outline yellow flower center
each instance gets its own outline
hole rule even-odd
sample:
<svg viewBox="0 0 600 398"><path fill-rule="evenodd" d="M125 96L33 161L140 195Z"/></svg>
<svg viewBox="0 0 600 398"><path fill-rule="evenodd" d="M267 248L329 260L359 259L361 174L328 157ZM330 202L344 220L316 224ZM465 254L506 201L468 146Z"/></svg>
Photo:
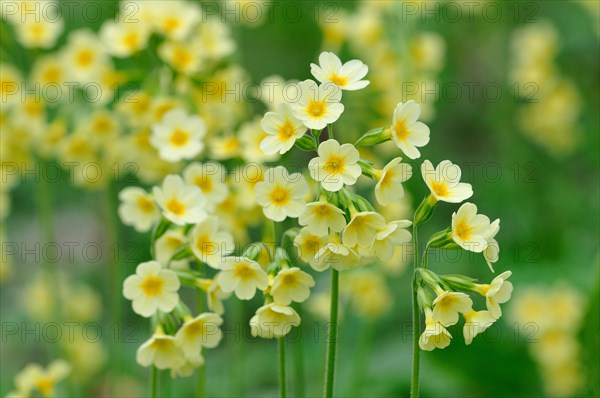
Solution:
<svg viewBox="0 0 600 398"><path fill-rule="evenodd" d="M278 136L281 141L286 141L291 140L289 139L293 137L295 130L294 125L288 120L286 120L278 129Z"/></svg>
<svg viewBox="0 0 600 398"><path fill-rule="evenodd" d="M154 111L154 115L156 120L162 120L163 116L169 111L175 108L175 103L171 102L165 102L156 107ZM145 111L145 110L140 109L140 113L146 112Z"/></svg>
<svg viewBox="0 0 600 398"><path fill-rule="evenodd" d="M449 191L448 190L445 182L439 182L433 181L431 184L431 188L436 195L442 197L448 196L449 195Z"/></svg>
<svg viewBox="0 0 600 398"><path fill-rule="evenodd" d="M401 141L405 141L408 136L409 136L409 132L407 128L405 120L397 120L393 127L393 130L397 138Z"/></svg>
<svg viewBox="0 0 600 398"><path fill-rule="evenodd" d="M437 302L436 303L436 307L438 307L442 309L447 309L451 308L455 305L456 301L455 297L451 295L445 295L442 299Z"/></svg>
<svg viewBox="0 0 600 398"><path fill-rule="evenodd" d="M283 276L282 280L282 284L288 286L297 284L296 283L296 278L294 274L287 274Z"/></svg>
<svg viewBox="0 0 600 398"><path fill-rule="evenodd" d="M189 51L183 48L177 48L174 53L173 56L173 60L174 66L178 67L178 68L182 69L189 65L190 64L192 60L192 56Z"/></svg>
<svg viewBox="0 0 600 398"><path fill-rule="evenodd" d="M247 280L251 278L254 272L250 265L246 263L241 263L236 266L234 273L234 276L242 280Z"/></svg>
<svg viewBox="0 0 600 398"><path fill-rule="evenodd" d="M56 83L61 80L61 69L55 66L50 66L44 71L43 76L43 80L50 83Z"/></svg>
<svg viewBox="0 0 600 398"><path fill-rule="evenodd" d="M176 129L171 135L170 140L171 144L177 147L181 147L185 145L189 140L189 133L185 131L178 129Z"/></svg>
<svg viewBox="0 0 600 398"><path fill-rule="evenodd" d="M271 201L275 204L279 206L282 206L286 204L290 201L290 194L289 190L279 186L277 186L271 191L270 196Z"/></svg>
<svg viewBox="0 0 600 398"><path fill-rule="evenodd" d="M79 51L76 56L76 61L79 66L86 67L90 66L93 62L94 58L94 55L92 51L87 49L85 50Z"/></svg>
<svg viewBox="0 0 600 398"><path fill-rule="evenodd" d="M203 192L208 193L206 192L211 192L213 188L213 183L212 178L202 175L197 177L194 181L195 185L199 187Z"/></svg>
<svg viewBox="0 0 600 398"><path fill-rule="evenodd" d="M44 377L37 380L36 385L37 389L45 396L51 396L54 388L54 382L51 378L47 377Z"/></svg>
<svg viewBox="0 0 600 398"><path fill-rule="evenodd" d="M211 241L209 236L205 235L202 235L197 238L196 242L196 246L199 251L204 254L214 253L214 249L215 243Z"/></svg>
<svg viewBox="0 0 600 398"><path fill-rule="evenodd" d="M145 278L141 284L141 288L147 296L156 296L160 294L162 290L164 283L162 279L156 276L150 275Z"/></svg>
<svg viewBox="0 0 600 398"><path fill-rule="evenodd" d="M142 196L139 196L137 202L138 207L144 212L147 213L151 213L153 212L155 208L154 204L151 200L146 197Z"/></svg>
<svg viewBox="0 0 600 398"><path fill-rule="evenodd" d="M169 200L166 206L167 210L178 216L182 216L185 212L185 205L179 201L175 198L171 198L173 199Z"/></svg>
<svg viewBox="0 0 600 398"><path fill-rule="evenodd" d="M171 343L168 339L164 338L155 338L152 343L151 346L155 349L160 351L161 350L165 350L169 348L171 344Z"/></svg>
<svg viewBox="0 0 600 398"><path fill-rule="evenodd" d="M328 205L322 204L320 205L315 207L314 211L317 216L321 218L325 218L329 216L331 214L331 210Z"/></svg>
<svg viewBox="0 0 600 398"><path fill-rule="evenodd" d="M330 155L327 159L325 163L324 169L330 174L334 175L340 173L344 170L345 165L345 161L343 157L335 155Z"/></svg>
<svg viewBox="0 0 600 398"><path fill-rule="evenodd" d="M330 81L335 84L341 87L346 86L348 82L346 77L340 76L336 74L332 74L329 78Z"/></svg>
<svg viewBox="0 0 600 398"><path fill-rule="evenodd" d="M472 229L465 221L461 220L456 224L455 229L454 231L457 236L464 241L468 241L471 237Z"/></svg>
<svg viewBox="0 0 600 398"><path fill-rule="evenodd" d="M183 243L184 242L180 239L176 237L170 236L169 235L166 239L166 245L170 248L174 250L178 249Z"/></svg>
<svg viewBox="0 0 600 398"><path fill-rule="evenodd" d="M380 186L383 188L387 187L391 185L393 180L393 173L388 170L385 174L383 174L381 179L380 182Z"/></svg>
<svg viewBox="0 0 600 398"><path fill-rule="evenodd" d="M128 49L133 50L137 48L139 41L139 36L137 32L130 32L123 37L123 43Z"/></svg>
<svg viewBox="0 0 600 398"><path fill-rule="evenodd" d="M309 237L304 243L304 245L309 251L314 252L318 251L319 250L320 242L318 238L314 237Z"/></svg>
<svg viewBox="0 0 600 398"><path fill-rule="evenodd" d="M166 32L171 32L177 29L180 25L180 20L176 18L172 17L171 17L164 19L164 23L163 27Z"/></svg>
<svg viewBox="0 0 600 398"><path fill-rule="evenodd" d="M201 320L197 320L187 325L185 329L185 333L187 337L192 338L201 334L202 334L203 328L203 321Z"/></svg>
<svg viewBox="0 0 600 398"><path fill-rule="evenodd" d="M318 101L310 100L309 104L307 105L306 112L311 116L315 118L321 117L326 111L326 106L324 102L325 101Z"/></svg>
<svg viewBox="0 0 600 398"><path fill-rule="evenodd" d="M104 133L110 130L111 126L111 120L107 117L102 116L104 117L99 117L94 120L93 125L93 130L97 133Z"/></svg>

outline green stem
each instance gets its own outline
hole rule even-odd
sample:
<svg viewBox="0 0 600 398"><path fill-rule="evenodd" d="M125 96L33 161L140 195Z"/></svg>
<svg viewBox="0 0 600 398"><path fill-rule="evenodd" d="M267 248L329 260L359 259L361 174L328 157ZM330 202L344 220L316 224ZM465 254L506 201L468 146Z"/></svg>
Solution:
<svg viewBox="0 0 600 398"><path fill-rule="evenodd" d="M151 372L151 383L150 387L151 393L151 398L155 398L157 397L158 379L158 371L156 367L152 365Z"/></svg>
<svg viewBox="0 0 600 398"><path fill-rule="evenodd" d="M206 362L197 368L197 397L202 398L206 397ZM205 293L201 290L197 288L196 294L196 298L197 310L198 314L199 314L205 311L206 301ZM204 276L204 266L201 264L199 272Z"/></svg>
<svg viewBox="0 0 600 398"><path fill-rule="evenodd" d="M304 383L305 385L304 362L304 353L303 342L302 338L298 338L297 340L293 342L294 352L294 363L295 383L296 397L305 397ZM297 311L301 316L302 317L300 304ZM299 336L303 336L302 332Z"/></svg>
<svg viewBox="0 0 600 398"><path fill-rule="evenodd" d="M280 398L286 398L287 394L286 380L285 345L285 341L284 337L278 337L278 345L279 367L279 374Z"/></svg>
<svg viewBox="0 0 600 398"><path fill-rule="evenodd" d="M334 137L333 124L329 124L328 127L328 138L330 139L334 139Z"/></svg>
<svg viewBox="0 0 600 398"><path fill-rule="evenodd" d="M413 356L412 367L411 390L411 397L415 398L419 396L419 383L420 361L420 349L419 345L420 331L420 314L417 299L417 289L415 277L416 273L413 274L412 289L412 305L413 327ZM413 269L416 271L418 264L418 245L417 226L413 222L414 261L413 264Z"/></svg>
<svg viewBox="0 0 600 398"><path fill-rule="evenodd" d="M336 354L338 335L337 337L338 327L338 306L339 284L339 272L333 268L331 268L331 291L330 314L330 320L328 332L328 340L326 364L325 377L325 398L333 398L335 371Z"/></svg>

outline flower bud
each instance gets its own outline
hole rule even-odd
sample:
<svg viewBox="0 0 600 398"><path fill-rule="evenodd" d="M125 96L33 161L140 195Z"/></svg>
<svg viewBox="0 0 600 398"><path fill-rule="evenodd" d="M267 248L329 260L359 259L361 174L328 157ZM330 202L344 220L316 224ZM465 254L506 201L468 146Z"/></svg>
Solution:
<svg viewBox="0 0 600 398"><path fill-rule="evenodd" d="M308 135L303 135L300 139L296 140L294 145L300 149L306 151L313 151L317 150L317 145L314 138Z"/></svg>
<svg viewBox="0 0 600 398"><path fill-rule="evenodd" d="M471 278L463 275L445 275L440 277L444 283L455 290L474 290L475 286L476 279Z"/></svg>
<svg viewBox="0 0 600 398"><path fill-rule="evenodd" d="M391 139L391 130L388 128L376 128L370 130L365 133L355 142L354 146L373 146L382 143Z"/></svg>
<svg viewBox="0 0 600 398"><path fill-rule="evenodd" d="M424 269L420 268L422 269L419 269L421 279L427 286L433 289L435 286L439 285L440 279L436 274L431 271Z"/></svg>
<svg viewBox="0 0 600 398"><path fill-rule="evenodd" d="M444 248L448 245L453 243L451 232L451 228L447 228L447 229L436 233L430 238L427 244L427 247L432 248Z"/></svg>
<svg viewBox="0 0 600 398"><path fill-rule="evenodd" d="M417 209L415 213L414 221L414 225L418 225L423 223L429 220L434 212L437 201L432 195L429 195L421 202Z"/></svg>
<svg viewBox="0 0 600 398"><path fill-rule="evenodd" d="M417 288L417 301L420 308L431 307L432 303L432 298L429 292L425 289L421 287Z"/></svg>
<svg viewBox="0 0 600 398"><path fill-rule="evenodd" d="M249 245L243 253L242 256L254 261L257 261L260 256L261 256L262 252L262 244L260 243L254 243L250 245Z"/></svg>

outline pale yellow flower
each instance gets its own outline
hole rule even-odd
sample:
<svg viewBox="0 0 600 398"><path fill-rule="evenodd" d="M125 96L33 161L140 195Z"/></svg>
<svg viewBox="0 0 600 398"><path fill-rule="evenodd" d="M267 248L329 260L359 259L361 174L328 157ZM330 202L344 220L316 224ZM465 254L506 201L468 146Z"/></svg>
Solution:
<svg viewBox="0 0 600 398"><path fill-rule="evenodd" d="M255 316L250 320L251 332L254 337L258 336L264 338L274 338L282 337L289 333L292 327L300 325L300 318L296 311L291 307L274 303L270 303L263 306L258 309Z"/></svg>
<svg viewBox="0 0 600 398"><path fill-rule="evenodd" d="M173 310L179 301L178 291L180 284L178 277L174 272L168 269L163 269L161 265L156 261L150 261L139 264L136 269L136 273L126 278L123 284L123 294L127 299L132 300L132 305L134 312L144 317L149 317L155 314L157 310L168 313Z"/></svg>
<svg viewBox="0 0 600 398"><path fill-rule="evenodd" d="M293 268L282 269L275 277L271 285L270 293L273 298L275 303L283 305L289 305L292 301L297 302L303 302L310 296L310 288L314 286L315 282L312 276L296 267L291 267Z"/></svg>
<svg viewBox="0 0 600 398"><path fill-rule="evenodd" d="M269 286L268 276L258 263L245 257L229 257L224 259L220 267L221 270L215 278L216 281L224 292L234 292L237 297L242 300L250 300L256 294L256 289L264 290Z"/></svg>

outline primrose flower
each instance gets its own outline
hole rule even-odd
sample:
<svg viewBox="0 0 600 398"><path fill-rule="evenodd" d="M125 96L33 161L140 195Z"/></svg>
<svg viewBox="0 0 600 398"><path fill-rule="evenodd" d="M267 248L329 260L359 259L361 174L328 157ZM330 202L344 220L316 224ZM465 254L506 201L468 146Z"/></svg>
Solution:
<svg viewBox="0 0 600 398"><path fill-rule="evenodd" d="M365 77L368 72L368 66L359 60L352 60L347 62L342 65L341 61L333 52L322 52L319 57L319 66L311 62L311 73L319 82L324 83L330 82L336 85L342 89L351 91L361 89L369 85L369 81L360 79Z"/></svg>
<svg viewBox="0 0 600 398"><path fill-rule="evenodd" d="M314 286L315 282L312 276L296 267L283 269L278 273L273 280L270 291L275 303L283 305L289 305L292 301L297 302L303 302L310 296L310 288Z"/></svg>
<svg viewBox="0 0 600 398"><path fill-rule="evenodd" d="M189 185L196 185L203 193L207 200L207 205L208 209L212 209L217 205L225 201L229 193L229 188L225 180L226 170L220 163L214 162L199 163L195 162L188 165L184 170L182 174L185 182Z"/></svg>
<svg viewBox="0 0 600 398"><path fill-rule="evenodd" d="M169 264L169 268L174 269L189 269L189 259L171 260L172 257L182 246L187 244L189 240L182 230L173 228L168 230L155 241L155 257L158 262L162 264Z"/></svg>
<svg viewBox="0 0 600 398"><path fill-rule="evenodd" d="M202 21L202 14L200 9L194 4L179 0L175 0L167 3L151 3L147 6L152 8L151 13L151 21L155 30L172 40L183 40L189 35L197 24Z"/></svg>
<svg viewBox="0 0 600 398"><path fill-rule="evenodd" d="M305 203L304 198L308 191L308 186L304 177L299 173L295 173L289 174L287 170L282 166L268 169L266 173L263 181L257 183L254 189L257 203L263 207L263 211L266 217L277 222L282 221L287 217L297 218L304 209Z"/></svg>
<svg viewBox="0 0 600 398"><path fill-rule="evenodd" d="M410 232L405 229L412 225L412 222L405 220L400 221L395 221L390 223L383 229L376 232L375 238L370 248L370 252L376 256L382 261L386 261L391 259L394 253L396 247L409 242L412 240L412 236Z"/></svg>
<svg viewBox="0 0 600 398"><path fill-rule="evenodd" d="M465 321L463 328L463 334L465 341L465 345L470 345L472 341L476 335L483 332L493 324L497 319L488 311L472 311L463 314Z"/></svg>
<svg viewBox="0 0 600 398"><path fill-rule="evenodd" d="M14 21L14 27L16 38L24 47L31 48L41 48L48 49L53 47L60 36L64 29L64 22L58 15L41 15L47 13L32 13L26 12L27 7L23 1L22 5L24 12L20 18ZM45 9L45 7L39 7Z"/></svg>
<svg viewBox="0 0 600 398"><path fill-rule="evenodd" d="M234 244L233 237L227 232L219 231L219 222L216 217L210 216L195 225L191 232L191 247L194 254L199 260L207 264L213 268L218 269L223 257L231 253L234 249Z"/></svg>
<svg viewBox="0 0 600 398"><path fill-rule="evenodd" d="M262 338L277 338L282 337L288 334L293 326L299 326L301 320L297 312L291 307L274 303L270 303L261 307L256 311L256 315L250 319L251 332L254 337L258 336Z"/></svg>
<svg viewBox="0 0 600 398"><path fill-rule="evenodd" d="M212 313L204 313L193 318L190 316L185 317L183 324L174 336L175 343L183 352L186 358L196 358L200 356L202 347L213 348L217 346L221 340L222 334L220 326L224 320L219 315Z"/></svg>
<svg viewBox="0 0 600 398"><path fill-rule="evenodd" d="M68 376L72 369L70 365L65 360L55 360L49 364L47 368L43 369L39 364L29 364L16 376L15 381L17 391L6 396L19 397L25 397L34 396L33 392L39 392L44 397L51 397L55 396L55 387L57 383Z"/></svg>
<svg viewBox="0 0 600 398"><path fill-rule="evenodd" d="M421 335L419 341L420 348L427 351L431 351L437 348L444 349L450 344L452 337L442 324L434 320L431 308L425 308L425 329Z"/></svg>
<svg viewBox="0 0 600 398"><path fill-rule="evenodd" d="M341 145L335 139L329 139L318 146L318 157L311 159L308 166L311 176L315 181L319 181L324 189L331 192L339 191L345 185L354 185L359 177L362 173L361 167L357 164L360 154L353 145L348 143Z"/></svg>
<svg viewBox="0 0 600 398"><path fill-rule="evenodd" d="M308 230L308 228L302 228L298 234L294 239L294 244L297 250L300 259L306 263L311 264L315 258L316 254L328 243L327 235L323 235L315 234Z"/></svg>
<svg viewBox="0 0 600 398"><path fill-rule="evenodd" d="M68 76L82 83L97 82L102 70L109 62L109 58L105 51L104 46L90 29L85 28L70 33L66 47L62 52L63 61L68 69Z"/></svg>
<svg viewBox="0 0 600 398"><path fill-rule="evenodd" d="M338 271L343 271L351 268L358 264L360 258L358 254L352 249L339 242L339 238L334 234L332 234L328 243L318 251L313 260L309 264L313 269L319 272L325 271L327 269L331 266Z"/></svg>
<svg viewBox="0 0 600 398"><path fill-rule="evenodd" d="M430 129L423 123L418 121L420 114L420 106L412 100L405 103L399 103L394 112L391 129L391 137L394 141L397 147L403 151L410 159L415 159L421 156L420 151L416 148L425 146L429 141Z"/></svg>
<svg viewBox="0 0 600 398"><path fill-rule="evenodd" d="M178 72L189 75L199 71L202 65L202 59L198 50L188 43L172 41L167 41L158 46L158 54L162 60Z"/></svg>
<svg viewBox="0 0 600 398"><path fill-rule="evenodd" d="M501 220L497 219L490 224L490 229L489 234L487 237L487 245L483 252L484 257L491 271L494 272L492 264L498 261L500 248L498 243L495 238L500 228L500 221Z"/></svg>
<svg viewBox="0 0 600 398"><path fill-rule="evenodd" d="M144 317L150 317L155 314L157 310L167 313L172 311L179 301L178 291L180 284L178 277L174 272L168 269L163 269L161 265L156 261L150 261L139 264L136 269L136 273L126 278L123 284L123 293L124 297L132 301L132 309L138 314Z"/></svg>
<svg viewBox="0 0 600 398"><path fill-rule="evenodd" d="M321 201L309 203L305 206L304 210L299 216L298 221L301 226L306 226L307 230L317 235L325 236L330 232L341 232L346 225L345 215L344 211L333 205L327 202Z"/></svg>
<svg viewBox="0 0 600 398"><path fill-rule="evenodd" d="M299 97L297 101L291 104L291 109L294 116L298 119L302 121L307 128L320 130L337 121L344 110L344 105L340 103L342 93L339 87L333 84L317 85L313 80L306 80L298 84Z"/></svg>
<svg viewBox="0 0 600 398"><path fill-rule="evenodd" d="M164 333L159 326L153 336L139 347L136 354L136 359L137 363L144 367L154 366L160 370L177 368L184 360L184 354L180 348L176 345L174 336L164 334Z"/></svg>
<svg viewBox="0 0 600 398"><path fill-rule="evenodd" d="M175 109L166 113L159 124L155 124L152 128L152 134L150 138L151 145L158 150L160 158L170 162L176 162L185 159L191 159L200 153L204 147L202 140L206 133L206 128L204 123L199 116L189 116L184 109Z"/></svg>
<svg viewBox="0 0 600 398"><path fill-rule="evenodd" d="M118 209L119 215L122 221L126 225L133 226L136 231L141 232L146 232L150 230L155 223L159 220L160 214L159 210L153 199L152 195L141 188L137 187L128 187L119 192L119 198L121 203Z"/></svg>
<svg viewBox="0 0 600 398"><path fill-rule="evenodd" d="M511 297L513 289L513 284L507 280L512 275L512 271L506 271L494 278L491 284L476 284L473 290L480 294L486 298L486 305L489 312L497 319L501 317L502 313L500 305L509 301Z"/></svg>
<svg viewBox="0 0 600 398"><path fill-rule="evenodd" d="M289 151L293 146L296 140L302 137L306 131L306 128L300 120L293 116L290 105L283 103L280 104L277 112L267 112L261 121L261 128L269 135L260 142L260 149L267 154L271 155L276 153L283 154Z"/></svg>
<svg viewBox="0 0 600 398"><path fill-rule="evenodd" d="M220 287L218 283L214 280L208 279L200 279L196 281L196 286L203 290L207 292L207 301L208 309L218 315L224 315L224 308L222 300L229 298L231 294L230 292L223 292Z"/></svg>
<svg viewBox="0 0 600 398"><path fill-rule="evenodd" d="M383 170L375 172L375 176L378 181L375 188L375 196L380 205L387 205L396 202L404 196L404 190L402 184L404 182L411 178L412 174L412 170L411 166L405 163L401 163L402 158L398 157L393 159L385 166Z"/></svg>
<svg viewBox="0 0 600 398"><path fill-rule="evenodd" d="M180 377L188 377L192 375L195 369L201 366L205 363L204 357L200 354L193 358L188 357L184 357L182 361L178 363L175 367L171 368L171 373L170 371L171 378Z"/></svg>
<svg viewBox="0 0 600 398"><path fill-rule="evenodd" d="M258 263L245 257L229 257L224 260L220 267L221 271L217 275L215 279L223 292L234 292L237 297L242 300L249 300L253 298L257 289L264 290L268 287L269 283L268 276Z"/></svg>
<svg viewBox="0 0 600 398"><path fill-rule="evenodd" d="M433 302L433 312L432 316L434 321L439 323L444 326L450 326L455 324L458 322L459 312L464 313L471 311L473 302L467 294L460 292L445 291L438 287L436 289L437 298Z"/></svg>
<svg viewBox="0 0 600 398"><path fill-rule="evenodd" d="M425 160L421 167L421 171L423 179L430 190L432 195L436 200L451 203L459 203L469 198L473 195L471 184L459 182L461 177L461 170L459 166L447 160L441 161L435 169L429 160Z"/></svg>
<svg viewBox="0 0 600 398"><path fill-rule="evenodd" d="M177 225L193 224L200 221L206 217L204 206L206 200L200 189L195 186L187 186L179 175L169 175L165 177L162 187L153 187L154 198L163 212L163 216Z"/></svg>
<svg viewBox="0 0 600 398"><path fill-rule="evenodd" d="M377 232L386 229L386 224L385 219L377 212L366 211L364 212L355 212L352 216L350 221L342 233L342 241L345 246L350 247L355 247L356 245L370 247L374 242Z"/></svg>
<svg viewBox="0 0 600 398"><path fill-rule="evenodd" d="M452 216L452 240L466 250L479 253L484 251L488 244L488 238L490 234L491 227L489 218L485 215L477 214L477 206L467 202L462 205L457 212L454 212Z"/></svg>
<svg viewBox="0 0 600 398"><path fill-rule="evenodd" d="M151 33L144 23L132 23L118 22L107 20L103 24L100 30L100 37L109 54L118 57L127 57L145 48Z"/></svg>

